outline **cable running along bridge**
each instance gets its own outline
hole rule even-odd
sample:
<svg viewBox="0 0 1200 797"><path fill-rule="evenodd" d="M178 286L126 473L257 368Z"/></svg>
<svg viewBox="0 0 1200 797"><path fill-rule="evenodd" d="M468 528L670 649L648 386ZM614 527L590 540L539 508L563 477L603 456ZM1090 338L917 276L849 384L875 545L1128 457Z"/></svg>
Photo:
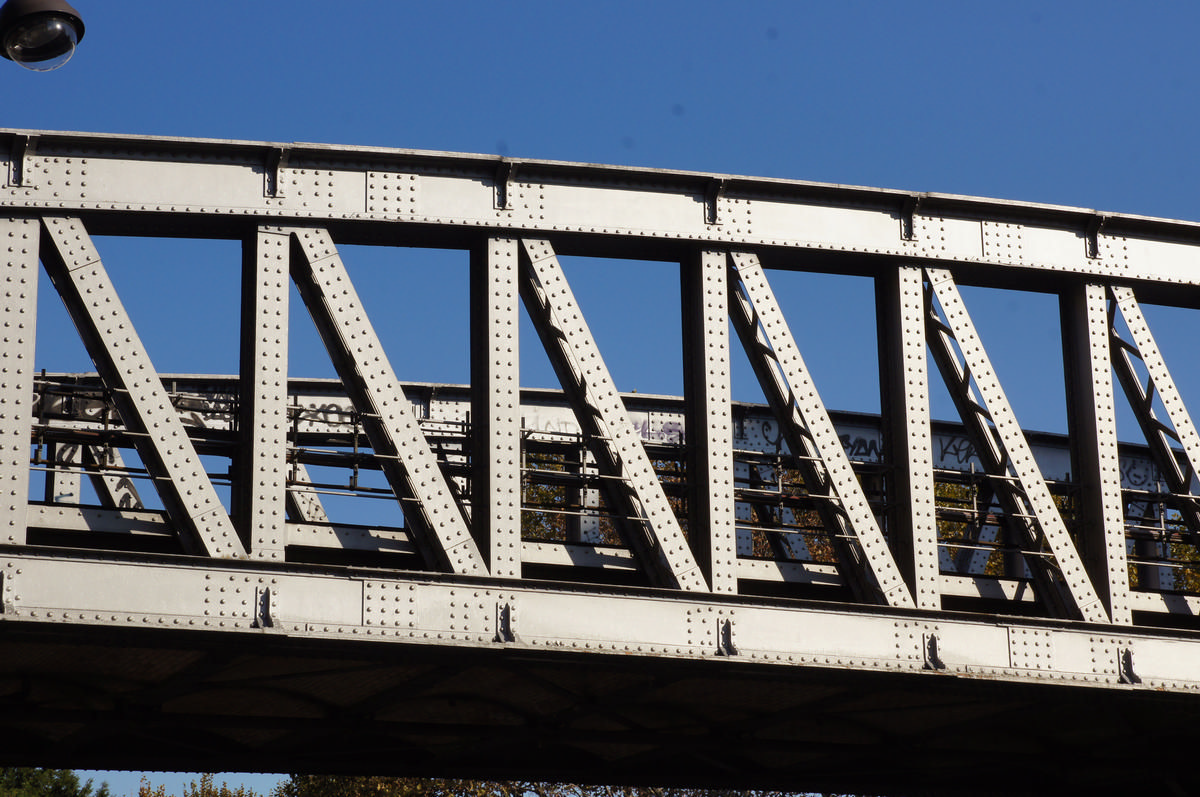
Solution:
<svg viewBox="0 0 1200 797"><path fill-rule="evenodd" d="M931 794L1197 792L1200 776L1190 757L1200 699L1200 497L1196 493L1200 438L1171 374L1196 364L1166 361L1144 307L1200 308L1200 226L1000 201L760 179L411 151L0 130L0 322L0 758L7 764L79 767L396 773ZM165 375L156 369L114 284L99 235L240 241L240 356L236 375ZM408 382L405 349L383 346L359 297L377 289L349 278L347 246L450 248L470 253L466 296L470 309L470 384L458 386ZM592 335L560 259L584 255L677 263L680 307L684 396L619 394L608 367L629 352L603 350ZM853 275L874 283L881 416L838 413L825 405L803 355L838 341L801 339L771 285L784 272ZM1069 433L1038 434L1022 429L989 357L1001 341L981 340L961 287L1009 288L1058 298ZM70 374L36 358L39 268L65 305L96 371ZM288 369L289 302L303 303L340 378L299 379ZM521 389L518 330L527 312L562 390ZM731 364L749 363L765 402L731 401ZM948 392L957 422L930 421L930 390ZM1142 435L1118 443L1117 408L1129 406Z"/></svg>

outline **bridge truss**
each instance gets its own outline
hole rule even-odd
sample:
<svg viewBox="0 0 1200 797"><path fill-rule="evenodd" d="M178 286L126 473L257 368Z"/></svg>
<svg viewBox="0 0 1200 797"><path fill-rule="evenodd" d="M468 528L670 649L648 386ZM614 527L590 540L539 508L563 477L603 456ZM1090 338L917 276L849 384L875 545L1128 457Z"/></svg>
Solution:
<svg viewBox="0 0 1200 797"><path fill-rule="evenodd" d="M1200 679L1198 435L1143 306L1200 307L1200 228L1187 224L996 201L756 179L392 150L0 131L0 263L5 279L0 357L0 622L0 732L6 761L74 766L407 772L943 793L1110 791L1160 784L1188 791L1200 783L1185 754ZM95 237L147 235L241 241L240 373L235 377L160 374L124 308ZM470 385L405 383L404 351L384 350L344 259L345 246L456 248L470 252ZM559 258L574 254L678 262L684 369L683 397L622 396L593 335ZM875 282L881 417L829 410L802 354L819 342L795 337L771 280L787 270L860 275ZM1037 435L1021 428L960 289L997 286L1058 297L1069 434ZM54 373L36 361L38 267L48 274L96 367L93 374ZM321 335L338 380L289 378L288 319L293 287ZM561 383L561 392L521 389L518 331L523 306ZM731 361L747 360L767 402L757 406L731 401ZM1128 402L1144 439L1118 443L1117 402ZM960 422L932 422L929 395L943 384ZM1024 774L992 784L978 774L1002 762Z"/></svg>

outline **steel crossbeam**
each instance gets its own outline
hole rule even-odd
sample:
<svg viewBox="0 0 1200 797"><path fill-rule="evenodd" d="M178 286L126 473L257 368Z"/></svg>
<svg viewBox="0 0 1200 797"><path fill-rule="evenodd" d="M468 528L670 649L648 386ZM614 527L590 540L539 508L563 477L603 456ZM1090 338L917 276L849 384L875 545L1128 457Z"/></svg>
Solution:
<svg viewBox="0 0 1200 797"><path fill-rule="evenodd" d="M235 142L0 129L0 174L20 173L23 178L0 193L0 207L20 214L32 208L108 217L111 229L128 228L133 215L303 221L307 224L390 223L519 232L530 237L547 234L600 235L634 255L649 240L724 249L754 247L817 251L844 258L874 257L973 264L980 271L1034 281L1050 272L1105 281L1134 281L1161 288L1191 283L1200 259L1194 240L1200 225L1069 208L968 197L720 175L500 158L496 156L266 142Z"/></svg>

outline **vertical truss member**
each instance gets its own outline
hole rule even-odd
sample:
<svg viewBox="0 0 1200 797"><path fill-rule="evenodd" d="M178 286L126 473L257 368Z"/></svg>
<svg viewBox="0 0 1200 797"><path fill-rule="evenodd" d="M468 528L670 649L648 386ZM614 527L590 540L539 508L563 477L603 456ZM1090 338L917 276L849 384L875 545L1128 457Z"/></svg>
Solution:
<svg viewBox="0 0 1200 797"><path fill-rule="evenodd" d="M1080 486L1078 500L1080 553L1113 622L1122 625L1132 625L1129 572L1126 548L1125 509L1121 479L1113 385L1114 351L1118 350L1110 340L1112 325L1108 315L1105 286L1083 283L1060 295L1060 312L1068 404L1068 421L1072 447L1072 472Z"/></svg>

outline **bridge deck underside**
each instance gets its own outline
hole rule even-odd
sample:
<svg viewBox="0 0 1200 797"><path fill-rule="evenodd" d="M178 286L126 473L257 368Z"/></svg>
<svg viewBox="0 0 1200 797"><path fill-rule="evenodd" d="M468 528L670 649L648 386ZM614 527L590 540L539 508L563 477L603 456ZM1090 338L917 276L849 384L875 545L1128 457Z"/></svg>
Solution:
<svg viewBox="0 0 1200 797"><path fill-rule="evenodd" d="M927 674L905 676L837 669L749 667L734 664L507 650L489 651L339 642L325 644L268 634L230 644L227 635L102 629L87 631L5 625L0 640L0 762L6 764L172 770L195 767L200 759L226 770L445 775L554 780L842 790L890 794L1061 794L1198 793L1200 777L1189 756L1196 715L1188 705L1153 693L1005 684Z"/></svg>

